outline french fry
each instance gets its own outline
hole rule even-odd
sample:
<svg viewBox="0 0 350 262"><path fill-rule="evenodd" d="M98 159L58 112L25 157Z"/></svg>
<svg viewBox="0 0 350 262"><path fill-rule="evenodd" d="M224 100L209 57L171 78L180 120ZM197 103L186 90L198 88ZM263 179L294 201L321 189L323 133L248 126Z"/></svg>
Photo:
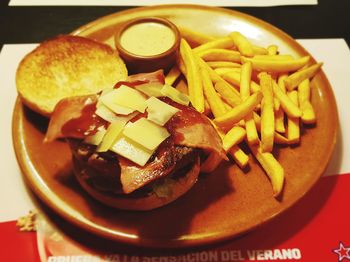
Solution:
<svg viewBox="0 0 350 262"><path fill-rule="evenodd" d="M262 92L263 96L261 108L261 147L263 152L271 152L273 148L274 136L275 129L274 116L274 110L273 83L271 76L266 73L261 75L260 81L260 85Z"/></svg>
<svg viewBox="0 0 350 262"><path fill-rule="evenodd" d="M311 66L296 72L290 75L284 80L287 90L291 91L295 89L303 80L307 79L311 79L318 71L323 64L324 63L318 63Z"/></svg>
<svg viewBox="0 0 350 262"><path fill-rule="evenodd" d="M228 152L231 147L243 141L246 135L246 130L238 126L235 126L231 128L222 139L223 147L226 152Z"/></svg>
<svg viewBox="0 0 350 262"><path fill-rule="evenodd" d="M276 111L275 112L275 130L280 133L285 133L286 129L285 131L284 116L284 110L283 112L282 107L281 107Z"/></svg>
<svg viewBox="0 0 350 262"><path fill-rule="evenodd" d="M255 55L253 58L257 60L268 60L268 61L272 60L277 61L292 60L295 59L290 55Z"/></svg>
<svg viewBox="0 0 350 262"><path fill-rule="evenodd" d="M279 110L280 108L280 102L275 96L274 99L274 110L275 112Z"/></svg>
<svg viewBox="0 0 350 262"><path fill-rule="evenodd" d="M229 35L233 40L234 44L238 49L241 54L245 56L251 57L254 55L254 51L252 45L247 38L240 33L236 31L229 34Z"/></svg>
<svg viewBox="0 0 350 262"><path fill-rule="evenodd" d="M214 86L216 90L227 103L232 106L235 106L241 103L241 99L239 94L238 91L223 79L211 68L207 65L204 61L200 60L201 66L207 70L209 74L211 79L215 85Z"/></svg>
<svg viewBox="0 0 350 262"><path fill-rule="evenodd" d="M216 118L213 120L216 125L223 129L229 129L236 123L237 123L245 117L255 109L255 108L260 102L262 98L262 94L263 93L259 92L253 94L248 98L244 101L223 115L223 116Z"/></svg>
<svg viewBox="0 0 350 262"><path fill-rule="evenodd" d="M241 68L240 81L240 85L239 83L240 89L240 94L242 101L243 101L249 97L250 95L250 86L252 70L252 64L249 62L245 63L244 63Z"/></svg>
<svg viewBox="0 0 350 262"><path fill-rule="evenodd" d="M200 45L214 40L214 38L210 36L197 32L185 27L179 26L178 27L178 28L182 37L186 39L188 42L195 43Z"/></svg>
<svg viewBox="0 0 350 262"><path fill-rule="evenodd" d="M278 46L274 45L270 45L267 47L268 55L276 55L278 52Z"/></svg>
<svg viewBox="0 0 350 262"><path fill-rule="evenodd" d="M177 66L176 64L175 66L173 66L166 76L165 79L165 83L169 85L173 85L178 78L180 76L181 72Z"/></svg>
<svg viewBox="0 0 350 262"><path fill-rule="evenodd" d="M270 152L263 152L262 148L256 145L252 146L249 146L254 156L260 164L269 178L271 182L273 190L274 197L278 197L282 191L285 176L283 167L281 165Z"/></svg>
<svg viewBox="0 0 350 262"><path fill-rule="evenodd" d="M283 136L277 132L275 130L274 135L274 143L281 144L289 144L289 143L288 139ZM253 117L256 127L259 132L261 131L261 119L259 115L255 113L253 113Z"/></svg>
<svg viewBox="0 0 350 262"><path fill-rule="evenodd" d="M287 137L290 144L292 144L299 143L300 139L300 132L299 121L299 117L292 117L288 116L287 125ZM291 100L294 104L298 105L298 94L296 90L288 92L288 95Z"/></svg>
<svg viewBox="0 0 350 262"><path fill-rule="evenodd" d="M284 80L288 77L288 74L281 74L278 78L278 85L283 93L286 93L286 89Z"/></svg>
<svg viewBox="0 0 350 262"><path fill-rule="evenodd" d="M199 112L204 113L204 97L203 90L200 77L199 68L198 64L196 63L196 59L190 47L185 39L181 39L180 48L180 53L186 69L186 76L188 84L188 90L190 99L195 109Z"/></svg>
<svg viewBox="0 0 350 262"><path fill-rule="evenodd" d="M306 79L300 83L298 87L298 93L299 105L302 112L302 114L301 118L302 122L308 124L312 124L316 122L316 117L315 112L312 105L310 101L310 83L309 79Z"/></svg>
<svg viewBox="0 0 350 262"><path fill-rule="evenodd" d="M242 169L246 167L248 163L249 159L249 156L241 149L240 149L238 145L234 145L228 152L230 155L234 160L237 165Z"/></svg>
<svg viewBox="0 0 350 262"><path fill-rule="evenodd" d="M231 73L238 73L236 74L240 75L241 68L240 67L234 68L227 68L223 67L221 68L217 68L213 70L221 77L223 77L225 74L233 72ZM239 86L238 84L235 86Z"/></svg>
<svg viewBox="0 0 350 262"><path fill-rule="evenodd" d="M233 85L238 86L240 85L240 72L231 70L226 72L222 75L222 78L228 82ZM251 80L250 85L250 93L255 93L260 91L261 89L259 85L255 82Z"/></svg>
<svg viewBox="0 0 350 262"><path fill-rule="evenodd" d="M196 50L197 55L200 57L205 61L222 61L240 63L241 59L241 55L238 51L216 48L210 48L212 49L207 49L200 51L200 52Z"/></svg>
<svg viewBox="0 0 350 262"><path fill-rule="evenodd" d="M250 58L242 56L241 59L242 63L244 63L248 61L252 62L253 68L254 70L261 71L280 73L288 72L297 70L301 68L308 63L308 62L310 58L309 56L305 56L301 58L297 59L285 60L270 60Z"/></svg>
<svg viewBox="0 0 350 262"><path fill-rule="evenodd" d="M264 55L268 54L268 53L267 49L259 46L253 45L252 46L252 50L253 48L254 55Z"/></svg>
<svg viewBox="0 0 350 262"><path fill-rule="evenodd" d="M228 49L234 46L234 42L233 41L230 37L226 36L226 37L217 38L211 41L201 45L193 49L194 52L198 54L199 53L205 50L212 49Z"/></svg>
<svg viewBox="0 0 350 262"><path fill-rule="evenodd" d="M274 94L278 99L280 102L281 106L286 114L291 117L299 117L303 114L302 113L298 106L294 103L291 100L281 89L277 84L273 83L273 90Z"/></svg>
<svg viewBox="0 0 350 262"><path fill-rule="evenodd" d="M219 68L240 68L241 66L241 64L233 62L221 61L214 61L212 62L207 62L207 63L210 67L214 69Z"/></svg>
<svg viewBox="0 0 350 262"><path fill-rule="evenodd" d="M242 64L240 79L240 92L242 100L243 101L247 99L250 95L251 76L252 72L252 66L250 62L249 62ZM245 127L247 134L247 139L248 143L250 143L254 144L258 143L259 139L252 113L250 113L245 119Z"/></svg>
<svg viewBox="0 0 350 262"><path fill-rule="evenodd" d="M218 117L226 113L226 109L221 99L214 89L211 79L208 72L204 66L202 62L204 61L199 61L201 77L202 79L202 83L205 96L211 110L214 116L214 117ZM197 59L201 60L201 57Z"/></svg>

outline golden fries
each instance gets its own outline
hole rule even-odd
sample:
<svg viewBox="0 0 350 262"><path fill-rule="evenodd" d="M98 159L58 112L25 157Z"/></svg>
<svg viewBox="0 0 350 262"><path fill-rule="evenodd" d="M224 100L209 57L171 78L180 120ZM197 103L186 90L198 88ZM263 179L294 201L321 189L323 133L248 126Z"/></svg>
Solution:
<svg viewBox="0 0 350 262"><path fill-rule="evenodd" d="M241 66L241 64L233 62L223 61L216 61L212 62L207 62L207 63L210 67L214 69L219 68L227 68L231 69L232 68L240 68Z"/></svg>
<svg viewBox="0 0 350 262"><path fill-rule="evenodd" d="M245 168L247 165L249 160L249 156L241 149L236 145L235 145L228 151L230 155L241 169Z"/></svg>
<svg viewBox="0 0 350 262"><path fill-rule="evenodd" d="M192 43L201 44L192 50L185 40L181 40L180 51L180 56L175 67L171 69L165 79L167 84L173 84L177 81L177 89L184 93L188 92L193 105L198 111L202 110L209 118L222 139L223 147L240 168L246 167L249 162L249 155L240 148L238 144L246 143L254 156L270 179L275 197L281 194L284 182L284 170L272 153L275 144L291 145L300 142L301 136L300 121L307 124L315 123L316 117L310 98L310 80L318 71L323 63L309 65L310 60L309 56L295 58L288 54L279 54L278 46L272 44L266 47L255 46L244 36L238 32L232 32L227 36L215 38L192 32L187 29L180 29L183 35ZM217 154L211 153L202 165L202 172L211 172L220 164L222 159ZM188 89L182 80L176 81L181 73L186 77Z"/></svg>
<svg viewBox="0 0 350 262"><path fill-rule="evenodd" d="M229 68L221 67L223 68L217 68L213 70L221 77L225 80L223 77L225 74L230 73L234 73L240 75L241 68L231 68L233 67ZM238 86L240 85L238 84L234 84L232 83L233 85ZM237 82L239 83L239 81Z"/></svg>
<svg viewBox="0 0 350 262"><path fill-rule="evenodd" d="M250 62L247 62L242 65L240 77L240 92L242 100L242 101L246 100L250 95L251 78L252 70L252 66ZM253 117L252 113L250 113L245 119L245 127L247 134L247 139L248 143L254 144L258 143L259 138L258 135Z"/></svg>
<svg viewBox="0 0 350 262"><path fill-rule="evenodd" d="M198 54L203 51L210 49L224 49L233 47L234 43L232 39L229 37L221 37L223 38L218 38L206 43L199 46L193 49L194 52Z"/></svg>
<svg viewBox="0 0 350 262"><path fill-rule="evenodd" d="M280 73L288 72L297 70L301 68L307 64L310 58L311 57L307 56L297 59L290 59L276 60L260 59L244 57L242 55L241 59L242 63L244 63L249 61L253 64L253 69L259 71L271 72Z"/></svg>
<svg viewBox="0 0 350 262"><path fill-rule="evenodd" d="M245 137L246 133L245 129L242 128L238 126L234 126L233 128L229 130L222 140L223 144L223 147L226 152L233 146L238 144L238 143L242 142Z"/></svg>
<svg viewBox="0 0 350 262"><path fill-rule="evenodd" d="M270 45L267 47L268 55L272 56L273 55L277 55L278 51L278 46L274 45Z"/></svg>
<svg viewBox="0 0 350 262"><path fill-rule="evenodd" d="M240 71L226 70L228 71L224 72L223 71L222 78L231 84L236 86L240 86L240 77L241 72ZM256 82L252 81L250 83L250 91L251 93L255 93L261 90L260 86L256 83Z"/></svg>
<svg viewBox="0 0 350 262"><path fill-rule="evenodd" d="M274 136L275 127L274 112L273 89L273 81L270 75L265 73L261 75L260 84L261 89L263 94L263 97L261 109L261 147L263 152L271 152L273 148Z"/></svg>
<svg viewBox="0 0 350 262"><path fill-rule="evenodd" d="M302 122L308 124L312 124L316 122L316 116L312 105L310 101L310 83L309 79L305 79L299 84L298 89L298 93L299 105L302 112L301 118Z"/></svg>
<svg viewBox="0 0 350 262"><path fill-rule="evenodd" d="M290 91L291 91L300 84L303 80L312 78L317 72L323 64L324 63L318 63L306 68L305 68L290 75L284 80L286 88Z"/></svg>
<svg viewBox="0 0 350 262"><path fill-rule="evenodd" d="M273 90L274 94L279 100L283 109L288 116L293 117L300 117L302 114L301 110L300 110L296 104L292 102L290 98L288 97L286 93L285 94L277 84L273 84Z"/></svg>
<svg viewBox="0 0 350 262"><path fill-rule="evenodd" d="M235 89L223 79L211 68L202 60L199 60L201 64L201 66L207 70L213 83L215 83L215 88L216 90L221 96L229 105L234 106L238 105L241 101L240 95L239 94L237 90Z"/></svg>
<svg viewBox="0 0 350 262"><path fill-rule="evenodd" d="M223 116L216 118L213 120L216 125L225 130L226 130L230 129L233 125L237 123L254 110L255 108L260 102L262 98L262 94L263 93L259 92L252 95L244 101L223 115Z"/></svg>
<svg viewBox="0 0 350 262"><path fill-rule="evenodd" d="M188 42L193 43L200 44L204 44L206 43L214 40L214 38L204 34L197 32L185 27L179 26L178 27L178 28L182 37Z"/></svg>
<svg viewBox="0 0 350 262"><path fill-rule="evenodd" d="M253 154L260 164L268 176L271 182L273 188L274 196L277 197L279 196L282 190L284 182L284 169L271 153L267 152L263 152L263 150L258 146L250 146L250 148Z"/></svg>
<svg viewBox="0 0 350 262"><path fill-rule="evenodd" d="M199 67L195 60L196 59L191 49L186 40L182 39L180 46L180 53L186 69L186 75L188 83L188 89L189 95L191 102L197 111L204 113L204 97L203 90L200 77Z"/></svg>
<svg viewBox="0 0 350 262"><path fill-rule="evenodd" d="M204 60L207 61L220 61L233 62L240 63L241 58L241 54L237 51L233 50L220 49L216 48L209 48L211 49L207 49L200 51L200 52L196 50L196 54Z"/></svg>
<svg viewBox="0 0 350 262"><path fill-rule="evenodd" d="M287 129L287 137L290 144L300 143L299 142L300 137L299 118L297 117L292 117L288 116ZM296 90L289 92L288 95L292 102L296 105L298 105L298 94Z"/></svg>
<svg viewBox="0 0 350 262"><path fill-rule="evenodd" d="M251 57L254 55L254 51L252 45L245 36L238 32L232 32L232 33L228 35L231 37L234 43L234 44L238 49L241 54L245 56Z"/></svg>
<svg viewBox="0 0 350 262"><path fill-rule="evenodd" d="M208 72L206 68L202 65L204 64L200 62L199 64L200 66L200 70L202 81L205 96L211 110L215 118L221 116L226 113L226 108L218 94L216 92L214 88ZM200 59L202 58L197 58Z"/></svg>

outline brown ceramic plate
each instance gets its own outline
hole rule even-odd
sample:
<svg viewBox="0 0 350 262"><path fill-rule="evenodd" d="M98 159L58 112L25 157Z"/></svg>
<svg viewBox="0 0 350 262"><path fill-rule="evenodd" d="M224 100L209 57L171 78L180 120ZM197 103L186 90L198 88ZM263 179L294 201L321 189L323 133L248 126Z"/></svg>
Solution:
<svg viewBox="0 0 350 262"><path fill-rule="evenodd" d="M286 172L286 182L281 199L277 200L273 197L270 182L255 160L250 159L250 169L244 173L236 165L224 163L212 174L202 176L190 192L175 202L157 210L145 212L129 212L111 209L99 204L82 191L71 173L71 160L69 148L64 142L57 141L51 144L42 144L47 121L24 107L18 99L14 110L13 123L13 136L16 153L25 177L34 191L45 203L70 222L93 233L115 240L137 245L157 247L180 247L207 244L233 237L253 229L283 212L301 198L313 186L323 173L334 148L338 123L336 104L329 82L322 71L313 80L312 102L317 112L317 126L302 129L302 137L300 146L293 148L288 147L276 148L275 153ZM283 53L290 53L296 56L309 55L295 40L269 24L244 14L223 9L188 5L170 5L131 9L104 17L75 30L73 34L90 37L113 45L113 31L121 23L130 19L143 16L158 16L167 18L176 24L215 36L224 35L231 31L237 30L242 32L256 43L262 46L273 43L278 45Z"/></svg>

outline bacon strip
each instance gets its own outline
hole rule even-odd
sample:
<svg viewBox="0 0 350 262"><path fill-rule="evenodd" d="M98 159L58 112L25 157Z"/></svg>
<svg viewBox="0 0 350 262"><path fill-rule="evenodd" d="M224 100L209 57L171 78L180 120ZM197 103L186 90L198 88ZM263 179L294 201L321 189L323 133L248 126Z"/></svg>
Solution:
<svg viewBox="0 0 350 262"><path fill-rule="evenodd" d="M205 115L201 114L193 108L178 104L170 99L166 98L160 98L165 102L181 110L173 116L165 125L168 130L174 137L174 144L179 145L185 146L203 149L203 150L212 152L213 151L217 153L222 159L228 160L226 153L223 149L221 139L215 129Z"/></svg>
<svg viewBox="0 0 350 262"><path fill-rule="evenodd" d="M56 139L66 137L84 138L86 135L82 134L89 130L94 125L96 121L91 117L94 111L95 105L97 101L97 95L89 95L85 96L70 97L63 99L57 104L51 117L45 138L44 137L44 142L50 142ZM76 119L80 119L80 121L75 121L70 134L67 130L63 130L64 126L71 121ZM85 114L88 117L82 118Z"/></svg>
<svg viewBox="0 0 350 262"><path fill-rule="evenodd" d="M165 84L165 79L164 75L163 70L157 70L157 71L149 73L143 73L131 75L127 78L127 81L130 82L142 81L146 83L149 83L158 82L162 84Z"/></svg>

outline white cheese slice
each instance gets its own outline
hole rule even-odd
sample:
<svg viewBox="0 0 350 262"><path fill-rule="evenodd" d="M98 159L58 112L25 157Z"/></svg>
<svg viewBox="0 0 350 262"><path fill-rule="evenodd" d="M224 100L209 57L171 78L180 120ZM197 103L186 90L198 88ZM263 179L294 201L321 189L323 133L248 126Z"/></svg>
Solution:
<svg viewBox="0 0 350 262"><path fill-rule="evenodd" d="M117 115L111 110L101 102L102 103L97 106L95 113L97 115L103 119L109 122L113 122L117 121Z"/></svg>
<svg viewBox="0 0 350 262"><path fill-rule="evenodd" d="M101 127L94 135L88 136L84 139L84 142L90 144L95 145L99 145L102 141L102 140L106 133L106 129L103 127Z"/></svg>
<svg viewBox="0 0 350 262"><path fill-rule="evenodd" d="M180 110L176 108L167 104L160 100L154 97L150 97L146 102L147 106L147 110L148 114L147 119L161 126L162 126L175 114Z"/></svg>
<svg viewBox="0 0 350 262"><path fill-rule="evenodd" d="M144 147L125 136L121 134L117 139L110 149L112 151L124 157L141 166L144 166L153 154L154 150L150 150Z"/></svg>
<svg viewBox="0 0 350 262"><path fill-rule="evenodd" d="M141 118L133 123L129 122L125 127L123 131L124 135L134 141L146 148L150 150L156 149L160 143L164 141L166 138L170 136L166 128L160 126L150 121L145 118Z"/></svg>
<svg viewBox="0 0 350 262"><path fill-rule="evenodd" d="M189 105L190 100L188 96L187 95L182 93L176 89L169 85L167 85L165 84L161 90L161 91L163 95L168 97L174 101L180 104L185 105Z"/></svg>
<svg viewBox="0 0 350 262"><path fill-rule="evenodd" d="M148 83L144 84L138 85L134 88L141 92L150 97L154 96L155 97L159 97L164 96L161 91L162 87L163 89L163 84L159 83Z"/></svg>
<svg viewBox="0 0 350 262"><path fill-rule="evenodd" d="M117 114L126 115L127 115L135 111L135 109L132 109L119 104L116 98L118 98L119 94L119 93L116 89L101 97L99 99L102 103L104 105L115 113Z"/></svg>
<svg viewBox="0 0 350 262"><path fill-rule="evenodd" d="M124 85L123 85L118 88L114 90L110 93L105 96L113 96L113 100L117 105L135 110L136 110L142 113L145 112L147 105L145 104L146 98L142 93L134 89Z"/></svg>
<svg viewBox="0 0 350 262"><path fill-rule="evenodd" d="M126 122L121 121L117 121L112 123L111 123L107 129L102 141L97 148L97 152L103 152L108 151L115 141L123 129L126 123Z"/></svg>

